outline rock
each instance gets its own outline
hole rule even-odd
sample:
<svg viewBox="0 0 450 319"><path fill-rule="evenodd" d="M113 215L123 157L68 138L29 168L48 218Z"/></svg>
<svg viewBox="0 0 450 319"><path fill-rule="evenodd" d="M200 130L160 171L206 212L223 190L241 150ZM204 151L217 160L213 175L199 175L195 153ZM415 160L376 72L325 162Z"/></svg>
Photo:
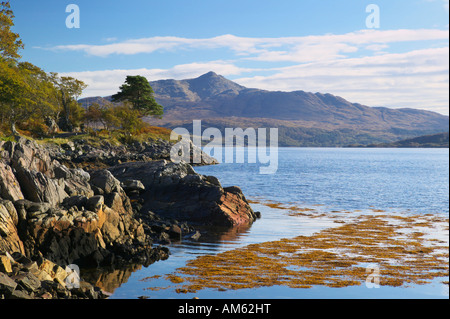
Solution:
<svg viewBox="0 0 450 319"><path fill-rule="evenodd" d="M55 178L64 180L64 189L66 193L70 196L82 195L83 196L90 197L94 195L94 192L91 187L89 183L90 178L90 174L81 169L70 169L58 163L55 164L53 169Z"/></svg>
<svg viewBox="0 0 450 319"><path fill-rule="evenodd" d="M173 225L169 228L168 233L171 239L176 239L180 240L182 237L182 232L181 228L177 225Z"/></svg>
<svg viewBox="0 0 450 319"><path fill-rule="evenodd" d="M1 272L0 273L0 298L2 295L8 297L12 295L17 286L17 283L5 274Z"/></svg>
<svg viewBox="0 0 450 319"><path fill-rule="evenodd" d="M14 291L9 298L12 299L26 300L33 299L26 291L20 290L14 290Z"/></svg>
<svg viewBox="0 0 450 319"><path fill-rule="evenodd" d="M221 187L220 181L214 176L205 176L206 181L214 185Z"/></svg>
<svg viewBox="0 0 450 319"><path fill-rule="evenodd" d="M4 205L3 206L8 212L11 218L13 223L17 226L19 221L19 217L16 209L13 202L8 200L0 200L0 205Z"/></svg>
<svg viewBox="0 0 450 319"><path fill-rule="evenodd" d="M164 161L125 163L109 168L112 174L121 181L139 178L144 185L146 190L141 197L145 201L141 211L152 211L164 217L201 224L225 226L232 226L251 223L257 218L239 187L222 188L217 179L210 177L205 177L196 173L190 165L185 163L177 164L162 160Z"/></svg>
<svg viewBox="0 0 450 319"><path fill-rule="evenodd" d="M108 298L102 293L101 289L83 281L77 277L78 282L73 285L66 285L69 279L70 275L66 270L41 256L36 257L36 261L31 261L20 254L15 254L17 260L26 262L28 264L21 264L19 261L15 267L15 271L9 275L0 272L0 299L6 298L9 299L51 299L55 298L66 299L70 298L99 299ZM79 294L80 291L77 286L81 288L82 295Z"/></svg>
<svg viewBox="0 0 450 319"><path fill-rule="evenodd" d="M6 255L0 255L0 272L9 273L11 273L12 272L11 261Z"/></svg>
<svg viewBox="0 0 450 319"><path fill-rule="evenodd" d="M122 189L120 185L120 182L107 170L100 170L93 173L92 173L90 181L91 184L99 188L104 191L104 193L108 194L114 192L118 192Z"/></svg>
<svg viewBox="0 0 450 319"><path fill-rule="evenodd" d="M74 196L68 197L63 200L62 206L68 208L76 206L78 209L82 209L82 207L87 207L88 199L86 196L80 195L76 195Z"/></svg>
<svg viewBox="0 0 450 319"><path fill-rule="evenodd" d="M34 202L26 200L19 200L14 203L15 207L17 211L21 211L24 209L26 212L27 219L30 219L38 217L38 216L47 215L47 213L52 207L53 206L49 203L41 202Z"/></svg>
<svg viewBox="0 0 450 319"><path fill-rule="evenodd" d="M64 150L75 151L75 144L73 142L69 141L69 142L62 144L61 146Z"/></svg>
<svg viewBox="0 0 450 319"><path fill-rule="evenodd" d="M120 182L107 170L94 171L91 175L82 169L73 167L66 161L67 167L59 162L59 158L71 159L57 146L42 146L20 137L16 142L0 142L0 251L17 252L28 258L38 254L60 266L74 263L88 267L111 266L121 266L136 260L148 263L156 260L157 250L153 250L151 238L147 233L151 233L151 228L136 221L130 199L122 188ZM41 280L55 280L55 275L44 272L31 263L28 271ZM105 145L102 155L106 158L129 153L126 148L116 149L111 145ZM80 150L92 150L95 159L97 149L88 147L82 141L64 146L72 153L76 154ZM138 179L125 183L130 191L139 193L146 189ZM8 263L4 258L1 265L5 271L10 271ZM60 296L66 293L50 291L51 296ZM12 264L12 271L20 270L17 265Z"/></svg>
<svg viewBox="0 0 450 319"><path fill-rule="evenodd" d="M18 182L10 166L4 164L0 161L0 196L1 198L13 201L18 200L24 198Z"/></svg>
<svg viewBox="0 0 450 319"><path fill-rule="evenodd" d="M136 191L140 192L145 191L145 187L140 180L125 180L123 183L123 188L127 193L130 192Z"/></svg>
<svg viewBox="0 0 450 319"><path fill-rule="evenodd" d="M39 172L46 175L50 174L52 161L48 153L42 148L33 141L24 139L17 142L18 143L9 142L13 144L6 147L10 150L11 167L18 171L22 170L29 171Z"/></svg>
<svg viewBox="0 0 450 319"><path fill-rule="evenodd" d="M115 241L116 239L120 237L120 231L118 227L111 222L107 221L108 222L105 222L102 228L103 237L106 243L111 243Z"/></svg>
<svg viewBox="0 0 450 319"><path fill-rule="evenodd" d="M104 196L100 195L96 195L88 199L86 205L87 209L93 211L97 211L101 208L105 201L104 200Z"/></svg>
<svg viewBox="0 0 450 319"><path fill-rule="evenodd" d="M46 118L45 119L45 124L47 125L48 129L47 134L56 134L59 130L59 128L55 120L49 117L48 117Z"/></svg>
<svg viewBox="0 0 450 319"><path fill-rule="evenodd" d="M12 276L11 278L29 293L33 293L37 291L41 286L41 282L40 281L33 273L20 271L18 274Z"/></svg>
<svg viewBox="0 0 450 319"><path fill-rule="evenodd" d="M190 233L188 234L183 237L184 239L188 239L197 241L201 236L201 233L198 231L194 231L196 232Z"/></svg>
<svg viewBox="0 0 450 319"><path fill-rule="evenodd" d="M24 252L24 246L19 234L17 227L17 222L18 217L4 206L1 202L0 205L0 251L3 251L11 253L14 252Z"/></svg>
<svg viewBox="0 0 450 319"><path fill-rule="evenodd" d="M25 198L31 201L36 202L47 202L53 205L60 204L68 195L64 190L56 181L51 179L42 173L37 171L32 171L25 169L19 169L16 175Z"/></svg>
<svg viewBox="0 0 450 319"><path fill-rule="evenodd" d="M26 267L27 267L32 264L32 260L29 258L25 256L22 253L16 252L12 254L12 257L15 261L16 262L21 264Z"/></svg>

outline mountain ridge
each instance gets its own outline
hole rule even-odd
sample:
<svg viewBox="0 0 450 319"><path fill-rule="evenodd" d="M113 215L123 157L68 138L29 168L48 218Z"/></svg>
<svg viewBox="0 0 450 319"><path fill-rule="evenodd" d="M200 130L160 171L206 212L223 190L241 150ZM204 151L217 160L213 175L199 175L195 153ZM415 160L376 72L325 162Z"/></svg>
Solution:
<svg viewBox="0 0 450 319"><path fill-rule="evenodd" d="M168 79L150 82L157 102L165 107L164 119L146 119L149 123L170 128L181 126L188 128L192 126L192 120L201 119L206 124L220 128L225 127L279 127L282 136L289 136L285 146L341 146L354 143L366 145L372 143L385 143L418 136L449 131L448 117L435 112L408 108L369 107L358 103L352 103L341 97L326 93L313 93L300 90L289 92L263 90L245 87L211 71L196 78L181 80ZM319 130L329 137L318 143L315 136ZM339 142L334 139L335 135L340 135ZM367 136L362 139L356 136ZM303 135L299 135L300 130Z"/></svg>

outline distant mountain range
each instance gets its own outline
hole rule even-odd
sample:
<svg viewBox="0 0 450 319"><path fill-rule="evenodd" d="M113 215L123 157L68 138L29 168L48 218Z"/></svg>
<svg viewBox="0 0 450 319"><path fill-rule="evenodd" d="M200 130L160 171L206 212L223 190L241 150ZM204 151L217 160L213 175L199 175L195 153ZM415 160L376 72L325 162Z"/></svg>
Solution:
<svg viewBox="0 0 450 319"><path fill-rule="evenodd" d="M310 93L302 91L284 92L247 88L213 72L209 72L197 78L184 80L162 80L149 82L155 92L155 100L166 108L163 120L148 119L149 123L170 128L181 127L192 129L192 119L202 120L203 128L216 127L222 130L227 127L235 128L260 127L278 127L280 146L343 146L351 144L360 144L364 145L391 142L423 135L449 131L449 117L433 112L409 108L395 109L380 107L370 107L348 101L340 97L329 94ZM101 102L104 98L96 97L79 100L85 105L95 102Z"/></svg>

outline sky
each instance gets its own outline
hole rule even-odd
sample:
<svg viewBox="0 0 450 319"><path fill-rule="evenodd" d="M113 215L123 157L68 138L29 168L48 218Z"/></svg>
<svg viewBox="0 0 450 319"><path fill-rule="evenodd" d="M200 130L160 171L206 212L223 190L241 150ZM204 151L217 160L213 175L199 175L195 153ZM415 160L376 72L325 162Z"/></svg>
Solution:
<svg viewBox="0 0 450 319"><path fill-rule="evenodd" d="M449 0L259 0L124 0L11 0L11 5L16 17L14 31L19 33L25 45L21 58L48 71L78 78L89 85L82 96L106 96L116 93L127 75L142 75L150 80L195 78L211 70L247 87L270 90L330 93L364 105L397 108L418 108L449 115ZM65 9L73 3L79 8L79 28L73 27L75 11Z"/></svg>

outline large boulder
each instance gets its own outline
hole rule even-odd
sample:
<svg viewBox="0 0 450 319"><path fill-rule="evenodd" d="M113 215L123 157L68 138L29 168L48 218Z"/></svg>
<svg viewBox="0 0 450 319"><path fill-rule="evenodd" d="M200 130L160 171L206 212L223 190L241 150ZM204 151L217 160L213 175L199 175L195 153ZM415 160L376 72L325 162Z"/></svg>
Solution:
<svg viewBox="0 0 450 319"><path fill-rule="evenodd" d="M94 195L94 192L91 187L89 182L90 180L90 174L81 169L70 169L56 161L55 162L53 172L54 178L62 180L64 187L64 191L70 196L75 196L80 195L90 197Z"/></svg>
<svg viewBox="0 0 450 319"><path fill-rule="evenodd" d="M63 185L59 184L57 180L52 179L40 172L33 170L21 169L17 172L16 176L22 190L26 198L32 201L37 202L47 202L53 205L60 204L69 195L64 191Z"/></svg>
<svg viewBox="0 0 450 319"><path fill-rule="evenodd" d="M251 223L257 218L255 214L239 188L222 188L217 179L197 174L189 164L183 163L177 164L164 160L159 161L124 163L108 169L120 181L139 179L145 187L145 191L141 196L145 202L141 211L152 211L162 216L195 223L208 225L232 226Z"/></svg>

